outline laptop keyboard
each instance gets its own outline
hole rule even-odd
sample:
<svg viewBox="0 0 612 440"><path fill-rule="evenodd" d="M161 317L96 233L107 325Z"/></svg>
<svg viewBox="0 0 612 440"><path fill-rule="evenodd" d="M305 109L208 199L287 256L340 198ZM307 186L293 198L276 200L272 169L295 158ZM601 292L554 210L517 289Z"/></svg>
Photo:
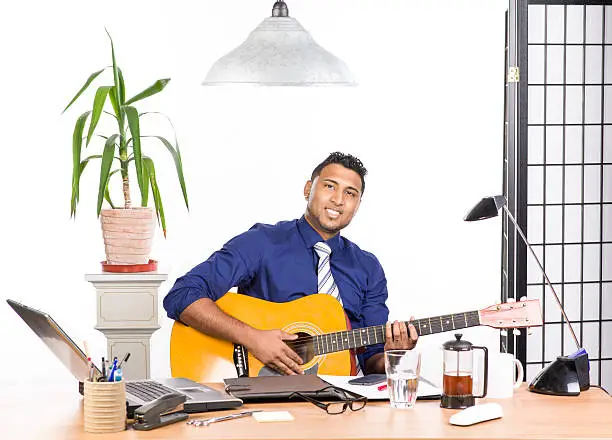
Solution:
<svg viewBox="0 0 612 440"><path fill-rule="evenodd" d="M171 393L176 393L176 391L155 381L126 381L125 384L127 393L139 398L145 402L151 401L163 395Z"/></svg>

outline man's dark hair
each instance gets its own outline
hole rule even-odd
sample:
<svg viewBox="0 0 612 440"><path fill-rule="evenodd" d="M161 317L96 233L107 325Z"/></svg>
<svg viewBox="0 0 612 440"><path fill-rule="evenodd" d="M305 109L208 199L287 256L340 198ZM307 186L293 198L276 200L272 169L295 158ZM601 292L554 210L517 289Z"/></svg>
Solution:
<svg viewBox="0 0 612 440"><path fill-rule="evenodd" d="M346 154L339 152L332 153L312 171L311 180L313 180L319 176L324 167L331 164L339 164L356 172L360 176L362 185L361 192L362 196L365 189L365 175L367 174L367 170L359 159L349 154Z"/></svg>

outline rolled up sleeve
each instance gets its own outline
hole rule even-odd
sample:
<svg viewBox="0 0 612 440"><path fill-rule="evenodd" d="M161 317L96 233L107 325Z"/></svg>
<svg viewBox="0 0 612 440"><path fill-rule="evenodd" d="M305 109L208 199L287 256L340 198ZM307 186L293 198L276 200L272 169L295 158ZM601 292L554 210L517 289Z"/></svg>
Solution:
<svg viewBox="0 0 612 440"><path fill-rule="evenodd" d="M258 243L260 239L256 230L251 230L234 238L224 245L222 249L214 253L205 261L195 267L182 277L178 278L164 299L163 304L169 318L177 321L185 308L200 298L209 298L214 301L218 300L233 287L248 281L255 273L260 260L259 248Z"/></svg>

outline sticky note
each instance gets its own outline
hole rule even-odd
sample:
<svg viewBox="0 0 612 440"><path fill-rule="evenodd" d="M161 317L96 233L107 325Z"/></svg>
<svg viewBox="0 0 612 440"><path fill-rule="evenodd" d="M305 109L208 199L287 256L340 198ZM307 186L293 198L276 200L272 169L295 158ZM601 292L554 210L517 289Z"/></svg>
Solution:
<svg viewBox="0 0 612 440"><path fill-rule="evenodd" d="M295 418L287 411L264 411L262 412L253 413L252 416L257 422L272 422L291 421Z"/></svg>

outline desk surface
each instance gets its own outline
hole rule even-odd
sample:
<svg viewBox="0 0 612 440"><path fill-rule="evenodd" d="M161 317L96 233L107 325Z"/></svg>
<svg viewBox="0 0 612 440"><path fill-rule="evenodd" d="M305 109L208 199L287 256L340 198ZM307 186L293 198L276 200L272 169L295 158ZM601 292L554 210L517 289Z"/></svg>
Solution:
<svg viewBox="0 0 612 440"><path fill-rule="evenodd" d="M290 439L294 440L319 439L462 439L469 438L492 439L612 439L612 399L599 388L593 388L576 397L559 397L534 394L521 387L512 399L479 399L480 402L499 402L504 408L504 418L466 427L449 426L448 418L457 411L439 408L439 401L418 401L413 410L392 410L386 402L370 402L362 411L331 416L309 403L288 403L249 405L242 407L270 410L289 410L296 420L291 422L259 423L250 417L212 424L208 427L195 428L182 422L147 432L129 430L115 434L86 434L83 429L82 397L78 394L76 383L63 383L39 385L38 392L33 385L14 384L4 385L0 391L0 439L23 440L34 438L54 440L94 439L103 440L146 438L144 439ZM228 412L194 414L194 418L204 418ZM37 404L33 404L36 395Z"/></svg>

